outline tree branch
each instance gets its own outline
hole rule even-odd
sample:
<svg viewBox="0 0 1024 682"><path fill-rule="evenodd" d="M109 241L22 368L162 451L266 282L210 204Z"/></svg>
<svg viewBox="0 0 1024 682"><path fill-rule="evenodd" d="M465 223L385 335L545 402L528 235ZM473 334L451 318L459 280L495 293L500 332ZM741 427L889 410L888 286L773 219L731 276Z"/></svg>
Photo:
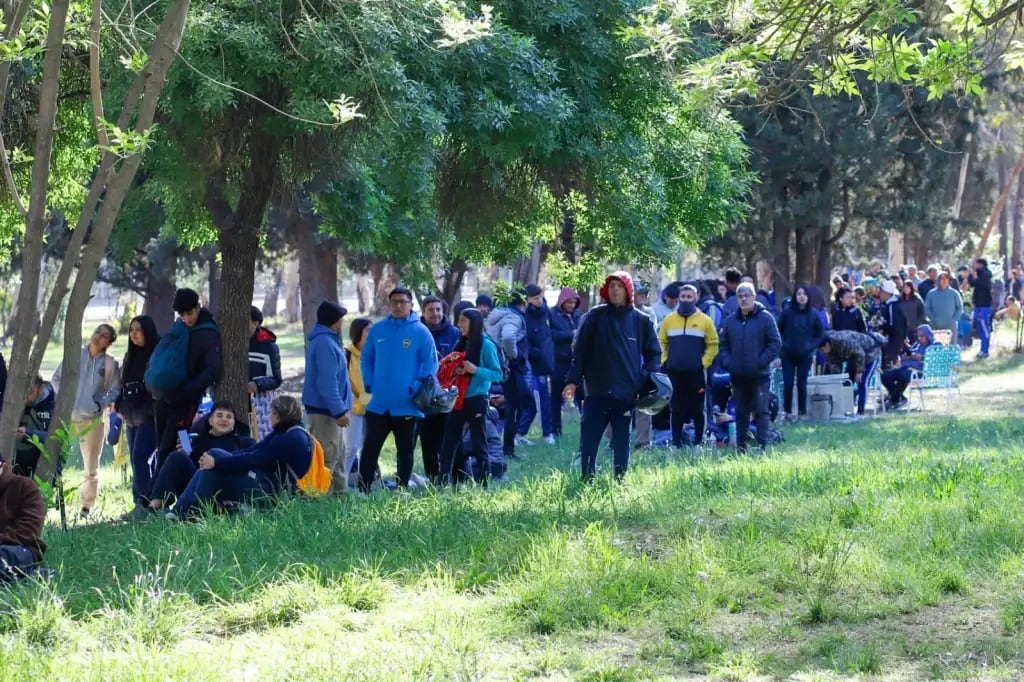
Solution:
<svg viewBox="0 0 1024 682"><path fill-rule="evenodd" d="M102 83L100 73L100 34L102 14L102 0L93 0L89 50L90 62L90 86L93 109L93 115L96 132L100 147L105 148L109 146L109 141L105 127L103 98L102 93Z"/></svg>

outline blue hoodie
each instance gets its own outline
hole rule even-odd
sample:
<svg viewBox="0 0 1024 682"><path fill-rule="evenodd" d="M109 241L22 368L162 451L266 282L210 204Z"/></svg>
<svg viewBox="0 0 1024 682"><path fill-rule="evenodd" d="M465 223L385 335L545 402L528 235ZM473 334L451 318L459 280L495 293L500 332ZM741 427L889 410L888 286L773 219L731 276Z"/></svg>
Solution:
<svg viewBox="0 0 1024 682"><path fill-rule="evenodd" d="M324 325L316 324L309 334L305 362L305 373L302 397L302 401L307 413L325 415L336 419L349 411L352 406L352 396L349 382L346 357L340 342L339 335Z"/></svg>
<svg viewBox="0 0 1024 682"><path fill-rule="evenodd" d="M413 398L420 386L421 379L431 375L436 375L438 370L438 358L433 338L426 326L420 323L419 317L411 312L408 318L400 319L391 316L371 327L361 357L364 385L372 397L366 411L377 414L404 417L424 417L423 413L414 405Z"/></svg>

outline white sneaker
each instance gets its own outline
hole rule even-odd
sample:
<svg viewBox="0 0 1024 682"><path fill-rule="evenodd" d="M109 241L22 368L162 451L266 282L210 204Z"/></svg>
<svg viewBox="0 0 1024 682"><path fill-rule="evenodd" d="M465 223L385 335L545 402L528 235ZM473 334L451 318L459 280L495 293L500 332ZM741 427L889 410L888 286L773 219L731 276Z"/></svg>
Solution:
<svg viewBox="0 0 1024 682"><path fill-rule="evenodd" d="M518 434L515 438L515 444L521 446L532 446L533 442L526 437Z"/></svg>
<svg viewBox="0 0 1024 682"><path fill-rule="evenodd" d="M544 443L548 445L554 445L558 442L556 438L553 434L549 434L544 437Z"/></svg>

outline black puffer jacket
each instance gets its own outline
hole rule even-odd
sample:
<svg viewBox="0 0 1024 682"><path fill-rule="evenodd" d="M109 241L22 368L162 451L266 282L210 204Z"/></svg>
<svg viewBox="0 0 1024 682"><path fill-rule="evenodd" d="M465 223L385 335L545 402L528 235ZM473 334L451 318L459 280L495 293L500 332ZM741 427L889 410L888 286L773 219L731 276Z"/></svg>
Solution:
<svg viewBox="0 0 1024 682"><path fill-rule="evenodd" d="M188 380L180 387L169 392L166 402L173 404L187 404L194 405L199 403L205 390L219 380L222 370L222 354L220 333L211 313L203 307L200 312L195 326L191 329L187 365Z"/></svg>
<svg viewBox="0 0 1024 682"><path fill-rule="evenodd" d="M771 363L779 357L782 343L775 319L761 303L755 303L754 310L746 316L741 309L725 317L720 335L719 356L722 368L732 376L743 378L769 378Z"/></svg>
<svg viewBox="0 0 1024 682"><path fill-rule="evenodd" d="M782 340L782 354L791 359L796 360L804 357L813 352L819 346L824 335L824 329L818 312L808 305L800 309L797 304L793 303L784 309L778 321L778 330Z"/></svg>
<svg viewBox="0 0 1024 682"><path fill-rule="evenodd" d="M529 347L529 361L534 375L541 376L548 376L554 372L554 345L551 332L549 312L546 303L540 307L530 304L525 312L527 335L527 340Z"/></svg>
<svg viewBox="0 0 1024 682"><path fill-rule="evenodd" d="M867 327L863 312L858 306L854 305L848 308L845 308L837 304L832 309L832 329L836 331L843 331L847 330L863 333L867 333Z"/></svg>
<svg viewBox="0 0 1024 682"><path fill-rule="evenodd" d="M280 362L280 353L275 334L261 325L255 331L250 340L249 351L249 380L255 382L259 391L271 391L279 388L282 382Z"/></svg>

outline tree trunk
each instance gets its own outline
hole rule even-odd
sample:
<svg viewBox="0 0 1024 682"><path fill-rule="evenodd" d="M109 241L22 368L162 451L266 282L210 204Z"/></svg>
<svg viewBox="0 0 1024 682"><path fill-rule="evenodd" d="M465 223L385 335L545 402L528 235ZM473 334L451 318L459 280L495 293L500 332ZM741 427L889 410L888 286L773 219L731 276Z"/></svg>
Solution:
<svg viewBox="0 0 1024 682"><path fill-rule="evenodd" d="M795 230L795 263L794 284L799 285L805 285L813 281L814 276L816 245L815 233L816 226L805 224Z"/></svg>
<svg viewBox="0 0 1024 682"><path fill-rule="evenodd" d="M287 231L292 236L298 250L299 260L299 284L301 300L301 314L305 335L309 333L316 322L316 310L324 300L338 301L338 246L336 241L319 233L316 217L311 208L301 205L302 199L296 196L287 214L288 226Z"/></svg>
<svg viewBox="0 0 1024 682"><path fill-rule="evenodd" d="M51 6L36 121L37 125L30 189L30 197L22 250L22 285L18 293L14 340L8 363L9 373L0 418L0 431L6 437L1 441L6 461L11 461L13 441L10 435L14 433L25 408L24 402L30 382L38 369L39 363L32 365L29 360L33 341L32 331L39 320L35 301L38 289L46 221L47 193L60 85L60 71L63 41L69 4L69 0L53 0ZM4 113L0 110L0 122Z"/></svg>
<svg viewBox="0 0 1024 682"><path fill-rule="evenodd" d="M64 352L61 382L68 386L77 386L80 372L82 322L99 265L103 258L117 217L142 161L142 155L137 153L123 159L119 168L107 184L103 200L84 249L68 303L64 332ZM181 0L170 7L157 32L146 68L141 75L143 79L137 90L133 87L129 94L132 106L122 108L120 120L128 120L138 105L134 128L136 133L150 131L168 70L178 52L189 5L189 0ZM75 391L58 391L47 449L54 460L58 457L62 446L59 439L51 436L69 419L75 398ZM51 333L45 326L40 331L40 336ZM31 369L38 370L38 363ZM23 390L27 392L27 383Z"/></svg>
<svg viewBox="0 0 1024 682"><path fill-rule="evenodd" d="M1022 176L1017 187L1016 203L1014 215L1013 228L1012 251L1012 263L1014 267L1024 259L1024 176Z"/></svg>
<svg viewBox="0 0 1024 682"><path fill-rule="evenodd" d="M792 229L790 221L777 214L772 221L771 267L773 272L773 282L776 293L776 300L780 301L792 294L792 274L790 260L790 242Z"/></svg>
<svg viewBox="0 0 1024 682"><path fill-rule="evenodd" d="M208 300L207 307L216 319L219 316L223 291L222 280L223 282L222 268L222 264L212 257L208 263Z"/></svg>
<svg viewBox="0 0 1024 682"><path fill-rule="evenodd" d="M252 119L247 145L249 158L243 177L236 207L232 209L225 198L222 178L214 176L207 182L206 205L219 232L222 272L221 312L218 320L223 348L223 370L217 385L217 397L225 399L238 406L246 406L250 403L247 388L249 377L248 357L250 312L255 286L255 265L259 250L259 238L271 192L278 171L281 142L265 130L265 113L259 109ZM238 412L238 418L248 423L248 409L242 407Z"/></svg>
<svg viewBox="0 0 1024 682"><path fill-rule="evenodd" d="M293 324L299 321L301 313L298 257L291 258L286 262L285 273L285 294L286 320L288 324Z"/></svg>
<svg viewBox="0 0 1024 682"><path fill-rule="evenodd" d="M831 285L832 251L832 241L825 239L821 239L818 245L816 256L816 264L814 276L811 282L821 288L825 292L827 300Z"/></svg>
<svg viewBox="0 0 1024 682"><path fill-rule="evenodd" d="M370 266L370 271L373 276L375 285L374 303L371 315L382 317L389 315L389 305L388 300L390 292L398 285L397 273L393 264L389 262L372 262Z"/></svg>
<svg viewBox="0 0 1024 682"><path fill-rule="evenodd" d="M263 317L276 317L278 313L278 305L279 293L284 283L283 269L280 263L276 262L273 266L271 277L271 283L265 288L262 310Z"/></svg>
<svg viewBox="0 0 1024 682"><path fill-rule="evenodd" d="M463 259L457 257L449 266L443 278L441 289L441 297L447 304L449 310L461 299L461 291L468 265Z"/></svg>
<svg viewBox="0 0 1024 682"><path fill-rule="evenodd" d="M356 290L358 310L359 314L364 314L372 308L374 296L372 282L369 273L365 272L356 273Z"/></svg>
<svg viewBox="0 0 1024 682"><path fill-rule="evenodd" d="M143 314L150 316L154 321L160 334L166 333L172 325L174 320L174 313L172 309L173 299L176 289L176 285L174 281L158 275L154 270L150 270L146 283L145 302L143 308Z"/></svg>

